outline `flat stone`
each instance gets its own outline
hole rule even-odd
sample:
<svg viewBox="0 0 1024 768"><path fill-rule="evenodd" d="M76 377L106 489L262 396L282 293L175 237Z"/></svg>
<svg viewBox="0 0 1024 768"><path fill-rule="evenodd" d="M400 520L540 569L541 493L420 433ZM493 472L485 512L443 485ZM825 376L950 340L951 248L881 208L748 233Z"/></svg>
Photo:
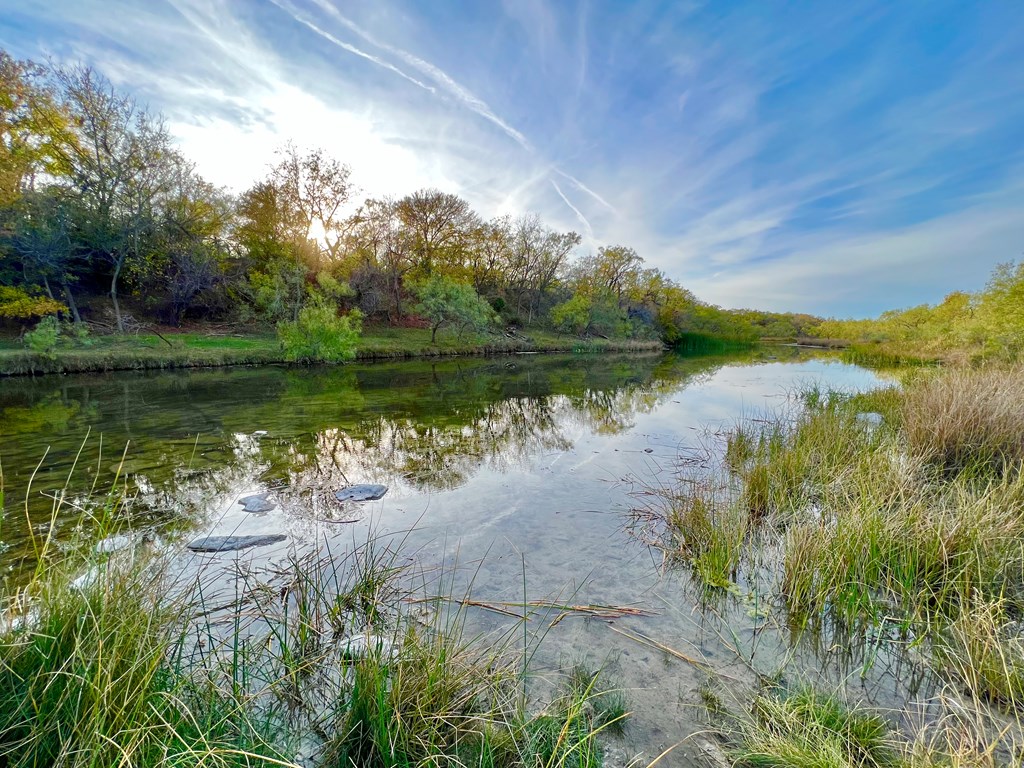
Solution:
<svg viewBox="0 0 1024 768"><path fill-rule="evenodd" d="M339 490L334 493L336 499L340 502L357 502L378 500L386 494L388 489L387 486L376 484L359 484L347 486Z"/></svg>
<svg viewBox="0 0 1024 768"><path fill-rule="evenodd" d="M243 505L243 511L251 513L265 513L271 511L276 508L277 504L269 500L270 492L252 495L239 499L239 503Z"/></svg>
<svg viewBox="0 0 1024 768"><path fill-rule="evenodd" d="M197 539L188 545L189 549L196 552L219 552L240 550L253 547L267 546L285 541L288 537L283 534L270 534L266 535L230 536L210 536Z"/></svg>
<svg viewBox="0 0 1024 768"><path fill-rule="evenodd" d="M882 414L875 412L861 412L856 414L857 421L871 428L879 427L883 424L884 418Z"/></svg>
<svg viewBox="0 0 1024 768"><path fill-rule="evenodd" d="M125 534L118 534L103 539L95 544L94 551L97 554L108 554L123 550L131 546L135 541L135 537Z"/></svg>

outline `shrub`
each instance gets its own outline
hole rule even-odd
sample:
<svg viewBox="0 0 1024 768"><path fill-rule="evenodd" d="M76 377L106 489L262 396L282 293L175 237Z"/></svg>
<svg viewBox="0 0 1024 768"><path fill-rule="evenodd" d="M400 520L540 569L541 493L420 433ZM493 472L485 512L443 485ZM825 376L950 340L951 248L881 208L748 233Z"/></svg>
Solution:
<svg viewBox="0 0 1024 768"><path fill-rule="evenodd" d="M25 334L25 344L34 352L48 357L52 357L60 337L60 323L56 316L50 315L42 319L33 330Z"/></svg>
<svg viewBox="0 0 1024 768"><path fill-rule="evenodd" d="M423 281L414 284L413 289L421 302L416 306L415 312L428 320L431 327L431 343L435 343L437 331L443 327L449 326L458 328L460 334L469 329L480 331L485 330L496 318L495 312L489 303L479 296L471 285L460 283L445 277L435 275Z"/></svg>
<svg viewBox="0 0 1024 768"><path fill-rule="evenodd" d="M343 362L354 359L361 332L361 314L356 309L347 316L339 317L334 307L324 304L313 304L301 309L297 321L278 323L278 336L287 360L295 362Z"/></svg>

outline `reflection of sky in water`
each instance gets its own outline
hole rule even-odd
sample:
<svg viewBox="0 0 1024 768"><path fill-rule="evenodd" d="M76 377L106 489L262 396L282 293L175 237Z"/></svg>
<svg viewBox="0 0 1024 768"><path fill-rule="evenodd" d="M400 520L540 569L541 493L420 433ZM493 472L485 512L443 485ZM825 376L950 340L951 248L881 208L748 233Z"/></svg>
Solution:
<svg viewBox="0 0 1024 768"><path fill-rule="evenodd" d="M149 508L166 527L185 514L209 534L288 533L287 544L233 555L187 556L208 568L234 562L282 563L289 550L325 545L345 552L369 530L397 533L422 566L460 562L477 600L517 601L528 598L554 598L574 603L637 604L659 611L657 616L618 621L685 651L703 655L721 672L748 683L751 673L728 648L738 642L764 674L773 672L786 643L783 634L765 631L743 601L722 605L719 615L700 610L685 574L662 572L660 558L630 538L625 529L634 481L665 482L680 451L697 444L712 430L785 403L786 394L803 385L862 390L877 380L869 372L813 356L795 356L781 363L750 354L732 359L643 356L549 357L371 366L305 371L268 369L44 381L0 395L3 466L11 487L20 489L47 445L52 446L36 487L59 487L86 429L105 436L104 459L90 440L83 453L82 479L109 483L126 439L131 441L126 466ZM694 711L703 674L610 631L604 622L571 617L552 629L537 664L543 668L586 658L608 669L629 694L636 716L627 747L651 754L702 726ZM864 680L861 695L884 704L901 703L907 694L881 666ZM381 501L340 506L330 492L350 482L379 482L391 488ZM794 655L807 670L838 682L847 670L839 663L822 668L813 653L796 650ZM276 509L263 515L244 512L237 499L270 489ZM486 631L504 620L493 613L472 614L473 631ZM686 765L685 750L665 765Z"/></svg>

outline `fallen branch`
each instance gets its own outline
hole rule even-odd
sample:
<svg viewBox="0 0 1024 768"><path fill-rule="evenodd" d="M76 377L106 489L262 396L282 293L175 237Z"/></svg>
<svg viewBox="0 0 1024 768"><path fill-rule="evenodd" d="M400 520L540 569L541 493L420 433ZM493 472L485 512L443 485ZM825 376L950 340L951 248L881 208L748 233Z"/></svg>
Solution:
<svg viewBox="0 0 1024 768"><path fill-rule="evenodd" d="M710 670L711 666L707 662L701 661L685 654L659 642L638 632L624 629L614 625L609 625L611 629L621 635L641 644L660 650L676 658L701 669Z"/></svg>
<svg viewBox="0 0 1024 768"><path fill-rule="evenodd" d="M443 600L466 606L481 608L517 618L524 618L523 614L514 612L514 608L548 609L561 611L550 626L555 625L567 616L582 615L605 619L613 619L628 616L646 616L655 615L652 611L635 607L594 604L567 605L545 600L535 600L524 602L514 602L502 601L488 602L469 599L459 599L451 597L441 596L437 597L406 600L411 603L421 603L436 600Z"/></svg>

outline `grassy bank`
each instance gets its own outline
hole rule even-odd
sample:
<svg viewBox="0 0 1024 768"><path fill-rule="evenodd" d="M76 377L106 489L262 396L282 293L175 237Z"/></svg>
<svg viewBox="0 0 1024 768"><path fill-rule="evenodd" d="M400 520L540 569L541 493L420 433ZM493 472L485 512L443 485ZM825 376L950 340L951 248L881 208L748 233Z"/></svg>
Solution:
<svg viewBox="0 0 1024 768"><path fill-rule="evenodd" d="M707 591L754 595L795 641L809 638L816 647L848 648L867 641L876 654L906 659L907 669L922 668L945 685L926 733L896 728L856 716L821 694L792 692L763 694L732 735L740 764L754 766L992 766L1016 764L1024 749L1024 633L1024 410L1020 398L1021 370L943 368L906 371L903 385L854 396L808 389L792 400L787 408L741 421L688 463L675 483L657 493L637 515L654 527L660 545L673 560L688 568ZM869 740L856 736L866 728L876 735Z"/></svg>
<svg viewBox="0 0 1024 768"><path fill-rule="evenodd" d="M13 341L0 341L0 375L31 375L35 374L272 364L286 362L284 353L275 335L219 335L195 333L164 333L160 335L141 333L129 336L96 336L87 347L59 348L50 356L32 352ZM364 333L357 350L357 360L544 352L650 351L663 348L659 341L593 338L583 339L572 336L531 329L515 335L491 334L441 335L432 345L429 329L369 327Z"/></svg>
<svg viewBox="0 0 1024 768"><path fill-rule="evenodd" d="M227 603L216 591L217 566L190 572L187 553L145 545L98 556L92 538L67 551L39 537L39 567L25 588L0 592L0 765L21 768L31 766L316 766L326 768L411 768L415 766L473 766L477 768L600 768L603 758L598 736L627 717L622 699L604 688L597 671L568 669L554 692L542 701L527 697L528 659L536 648L516 622L485 637L467 637L461 612L447 608L446 575L409 574L395 540L371 537L363 546L336 553L328 545L269 568L249 567L227 580L235 586ZM113 495L82 523L96 536L121 533L114 522L127 514L125 498ZM414 581L425 594L405 588ZM55 500L55 519L65 502Z"/></svg>

